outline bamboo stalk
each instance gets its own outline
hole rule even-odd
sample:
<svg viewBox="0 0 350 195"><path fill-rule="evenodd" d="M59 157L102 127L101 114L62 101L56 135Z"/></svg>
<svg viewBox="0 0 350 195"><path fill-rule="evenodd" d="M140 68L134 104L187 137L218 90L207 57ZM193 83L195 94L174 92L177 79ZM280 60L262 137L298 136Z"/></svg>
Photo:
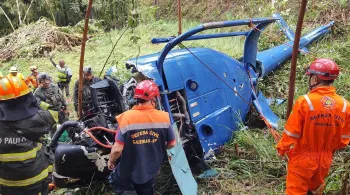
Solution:
<svg viewBox="0 0 350 195"><path fill-rule="evenodd" d="M1 6L0 8L7 19L13 30L14 32L15 30L15 29L11 21Z"/></svg>
<svg viewBox="0 0 350 195"><path fill-rule="evenodd" d="M23 22L25 22L27 15L28 14L32 4L34 0L31 0L30 4L26 12L24 17Z"/></svg>
<svg viewBox="0 0 350 195"><path fill-rule="evenodd" d="M19 4L18 0L16 0L17 8L18 15L20 27L22 25L21 14L20 13Z"/></svg>
<svg viewBox="0 0 350 195"><path fill-rule="evenodd" d="M46 3L49 9L53 19L54 20L54 24L56 24L56 21L53 13L51 7L47 1L48 0L45 0Z"/></svg>

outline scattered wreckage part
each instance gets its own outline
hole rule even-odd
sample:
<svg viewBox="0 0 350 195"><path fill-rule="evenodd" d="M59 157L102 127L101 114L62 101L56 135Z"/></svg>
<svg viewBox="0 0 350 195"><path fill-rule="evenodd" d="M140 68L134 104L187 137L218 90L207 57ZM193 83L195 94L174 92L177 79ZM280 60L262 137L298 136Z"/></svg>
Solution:
<svg viewBox="0 0 350 195"><path fill-rule="evenodd" d="M171 166L172 171L181 191L183 195L192 195L197 194L198 190L197 192L198 185L193 176L188 162L186 156L184 149L182 146L181 137L180 139L179 131L176 124L174 122L173 127L173 128L175 132L176 142L177 142L175 147L167 151L169 162Z"/></svg>
<svg viewBox="0 0 350 195"><path fill-rule="evenodd" d="M198 178L203 179L211 178L216 177L219 173L214 169L209 169L203 172L203 173L198 176Z"/></svg>
<svg viewBox="0 0 350 195"><path fill-rule="evenodd" d="M266 98L266 101L269 106L273 105L277 105L278 106L284 103L284 101L285 103L287 99L272 98Z"/></svg>

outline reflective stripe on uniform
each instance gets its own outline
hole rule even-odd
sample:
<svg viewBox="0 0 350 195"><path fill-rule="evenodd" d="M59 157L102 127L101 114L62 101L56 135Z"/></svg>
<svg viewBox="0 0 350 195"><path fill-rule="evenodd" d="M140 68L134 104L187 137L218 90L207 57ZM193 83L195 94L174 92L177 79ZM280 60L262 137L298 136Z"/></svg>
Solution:
<svg viewBox="0 0 350 195"><path fill-rule="evenodd" d="M0 78L0 82L1 86L4 91L7 91L7 88L5 82L2 78Z"/></svg>
<svg viewBox="0 0 350 195"><path fill-rule="evenodd" d="M0 179L0 185L2 185L12 187L22 187L31 185L41 181L47 177L48 177L50 170L52 170L52 165L50 165L40 173L37 175L31 178L26 179L22 180L8 180L1 178Z"/></svg>
<svg viewBox="0 0 350 195"><path fill-rule="evenodd" d="M48 110L55 121L57 124L58 122L58 111L55 111L50 109Z"/></svg>
<svg viewBox="0 0 350 195"><path fill-rule="evenodd" d="M342 112L345 113L346 111L347 106L347 102L345 98L343 97L344 104L343 107Z"/></svg>
<svg viewBox="0 0 350 195"><path fill-rule="evenodd" d="M170 126L170 124L168 123L142 123L138 124L133 124L127 125L121 128L120 129L121 132L124 133L131 130L149 129L156 128L169 128Z"/></svg>
<svg viewBox="0 0 350 195"><path fill-rule="evenodd" d="M8 162L23 161L35 158L38 150L39 151L42 147L42 144L38 143L37 147L32 149L32 150L25 152L18 153L14 153L0 154L0 162Z"/></svg>
<svg viewBox="0 0 350 195"><path fill-rule="evenodd" d="M304 95L304 97L306 100L309 106L310 110L310 111L314 111L314 108L310 99L307 95Z"/></svg>
<svg viewBox="0 0 350 195"><path fill-rule="evenodd" d="M341 138L344 139L350 138L350 135L342 135Z"/></svg>
<svg viewBox="0 0 350 195"><path fill-rule="evenodd" d="M284 129L284 131L282 132L284 132L291 137L300 138L300 135L292 133L286 129Z"/></svg>
<svg viewBox="0 0 350 195"><path fill-rule="evenodd" d="M0 99L3 100L11 99L17 97L13 94L9 94L7 95L0 95Z"/></svg>
<svg viewBox="0 0 350 195"><path fill-rule="evenodd" d="M32 89L29 88L21 90L19 96L25 95L31 92L31 90Z"/></svg>
<svg viewBox="0 0 350 195"><path fill-rule="evenodd" d="M44 110L48 110L48 109L50 106L51 105L43 101L41 101L39 107L40 105L40 108Z"/></svg>

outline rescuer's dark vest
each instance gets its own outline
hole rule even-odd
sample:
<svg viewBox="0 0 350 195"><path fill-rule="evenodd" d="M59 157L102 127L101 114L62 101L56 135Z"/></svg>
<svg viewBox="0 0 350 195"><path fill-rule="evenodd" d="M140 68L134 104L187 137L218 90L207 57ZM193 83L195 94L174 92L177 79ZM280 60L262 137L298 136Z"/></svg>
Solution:
<svg viewBox="0 0 350 195"><path fill-rule="evenodd" d="M92 101L90 86L102 80L98 77L94 77L92 81L88 82L84 80L83 85L83 100L82 105L83 113L86 114L86 112L92 109L93 108ZM77 112L78 106L78 96L79 84L79 80L77 80L74 87L74 103L75 109Z"/></svg>
<svg viewBox="0 0 350 195"><path fill-rule="evenodd" d="M57 111L59 111L64 104L64 98L59 88L55 85L51 84L48 88L45 88L41 87L37 88L34 94L37 97L42 101L46 102L46 103L50 104L50 109Z"/></svg>
<svg viewBox="0 0 350 195"><path fill-rule="evenodd" d="M50 126L55 122L49 112L40 110L37 114L25 119L17 121L0 121L0 185L8 187L23 187L35 184L48 177L49 173L52 172L52 167L53 159L51 159L50 154L42 144L38 142L42 136L50 131Z"/></svg>

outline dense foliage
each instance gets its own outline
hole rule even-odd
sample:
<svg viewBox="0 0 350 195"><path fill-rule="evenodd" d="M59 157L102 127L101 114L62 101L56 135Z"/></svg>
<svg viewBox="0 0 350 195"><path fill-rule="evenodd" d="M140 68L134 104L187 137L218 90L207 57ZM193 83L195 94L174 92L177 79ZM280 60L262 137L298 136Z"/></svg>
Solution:
<svg viewBox="0 0 350 195"><path fill-rule="evenodd" d="M42 17L45 17L51 20L59 26L75 25L84 18L87 7L88 0L35 0L6 0L0 3L0 22L1 26L0 31L0 37L10 33L13 31L11 24L16 29L21 26L38 20ZM135 0L93 0L93 9L90 18L104 21L105 29L117 28L121 27L127 23L130 10L137 6ZM7 20L11 20L11 23Z"/></svg>

